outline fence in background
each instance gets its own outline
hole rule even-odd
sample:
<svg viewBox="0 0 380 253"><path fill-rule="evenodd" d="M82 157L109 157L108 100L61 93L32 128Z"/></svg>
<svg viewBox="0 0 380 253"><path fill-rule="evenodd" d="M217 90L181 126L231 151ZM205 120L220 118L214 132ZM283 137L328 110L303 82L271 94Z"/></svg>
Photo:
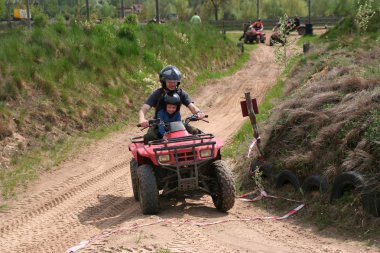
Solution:
<svg viewBox="0 0 380 253"><path fill-rule="evenodd" d="M209 21L210 24L223 31L242 30L244 23L248 23L248 20L221 20L217 21ZM341 17L311 17L311 22L314 27L335 26L341 19ZM0 30L9 29L25 26L27 26L27 20L23 20L21 21L13 21L9 22L5 21L0 21ZM263 21L265 29L272 29L278 21L278 19L265 19ZM301 18L301 23L308 23L308 18L304 17L305 18Z"/></svg>
<svg viewBox="0 0 380 253"><path fill-rule="evenodd" d="M247 20L221 20L219 21L209 21L210 24L216 27L221 30L225 31L238 30L243 30L243 25L249 21ZM311 17L310 20L314 27L323 26L335 26L341 19L341 17L337 17L333 16L335 17ZM272 29L279 20L277 19L263 19L264 27L266 29ZM308 18L306 17L301 17L301 23L308 23Z"/></svg>

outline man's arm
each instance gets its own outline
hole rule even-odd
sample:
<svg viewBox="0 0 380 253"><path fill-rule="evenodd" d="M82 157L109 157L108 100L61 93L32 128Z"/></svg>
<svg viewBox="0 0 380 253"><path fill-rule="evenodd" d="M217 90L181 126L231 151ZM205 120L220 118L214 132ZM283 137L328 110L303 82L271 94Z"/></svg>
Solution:
<svg viewBox="0 0 380 253"><path fill-rule="evenodd" d="M140 110L139 113L139 124L143 127L148 127L149 124L147 118L146 120L145 116L147 112L147 111L152 107L147 104L143 104L143 105Z"/></svg>
<svg viewBox="0 0 380 253"><path fill-rule="evenodd" d="M206 116L205 115L194 103L190 103L188 106L189 110L195 115L197 115L198 119L202 119Z"/></svg>

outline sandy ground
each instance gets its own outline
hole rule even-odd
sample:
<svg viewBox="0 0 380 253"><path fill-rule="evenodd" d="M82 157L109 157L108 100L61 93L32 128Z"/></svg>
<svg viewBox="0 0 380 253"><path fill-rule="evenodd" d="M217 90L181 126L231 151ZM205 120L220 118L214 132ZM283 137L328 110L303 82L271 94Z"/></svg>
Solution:
<svg viewBox="0 0 380 253"><path fill-rule="evenodd" d="M65 162L53 171L44 175L16 200L9 203L10 207L5 213L0 213L0 253L27 252L66 252L74 246L85 245L76 252L264 252L378 252L378 250L368 247L361 243L337 237L332 238L322 234L312 227L298 223L296 216L281 221L268 218L274 215L241 200L237 199L234 208L227 213L221 213L216 210L209 195L201 195L191 198L171 199L161 198L161 212L155 216L145 216L141 214L138 203L133 199L129 169L130 154L128 150L129 138L141 134L140 130L131 125L123 132L113 134L107 138L89 146L74 158ZM209 115L209 124L199 122L194 124L207 132L211 132L227 141L246 119L242 117L239 102L244 99L244 93L248 92L260 102L274 83L280 70L274 61L273 48L263 44L252 53L246 65L233 76L213 81L199 92L199 96L194 97L195 102ZM299 205L289 202L289 211Z"/></svg>

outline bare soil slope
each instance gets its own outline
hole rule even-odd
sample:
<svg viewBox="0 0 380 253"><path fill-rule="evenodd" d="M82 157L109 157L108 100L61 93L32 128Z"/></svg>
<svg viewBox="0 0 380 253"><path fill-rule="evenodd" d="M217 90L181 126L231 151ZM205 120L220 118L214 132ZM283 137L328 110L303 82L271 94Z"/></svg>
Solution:
<svg viewBox="0 0 380 253"><path fill-rule="evenodd" d="M75 158L64 163L51 173L41 176L40 180L28 189L26 193L17 200L10 204L8 211L0 214L0 252L63 252L87 239L87 245L78 252L154 252L160 249L167 249L171 252L364 252L376 252L376 249L368 248L358 242L346 241L342 239L325 237L313 229L296 223L293 219L278 221L271 219L254 219L275 215L238 200L230 213L219 213L214 207L210 197L201 195L195 199L161 199L161 213L156 216L145 216L141 214L138 203L133 199L129 170L130 155L128 151L129 137L142 134L136 127L130 126L123 132L114 134L90 146ZM233 76L214 81L200 91L198 96L194 97L195 101L210 117L210 124L196 123L197 126L226 140L232 136L244 120L241 115L239 101L244 98L244 92L250 91L252 96L257 97L260 103L268 89L273 85L280 70L274 61L273 48L266 45L260 45L258 50L252 52L249 62ZM298 205L294 203L289 203L289 211Z"/></svg>

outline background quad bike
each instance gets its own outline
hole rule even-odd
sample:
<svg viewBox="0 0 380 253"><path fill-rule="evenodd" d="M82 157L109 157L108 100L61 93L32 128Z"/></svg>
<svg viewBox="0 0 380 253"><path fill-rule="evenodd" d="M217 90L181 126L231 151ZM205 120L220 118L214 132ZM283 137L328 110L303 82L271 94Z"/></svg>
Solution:
<svg viewBox="0 0 380 253"><path fill-rule="evenodd" d="M253 29L249 29L245 32L244 37L244 43L254 43L254 42L258 44L261 42L261 43L265 43L266 39L265 33L261 32L258 32Z"/></svg>

